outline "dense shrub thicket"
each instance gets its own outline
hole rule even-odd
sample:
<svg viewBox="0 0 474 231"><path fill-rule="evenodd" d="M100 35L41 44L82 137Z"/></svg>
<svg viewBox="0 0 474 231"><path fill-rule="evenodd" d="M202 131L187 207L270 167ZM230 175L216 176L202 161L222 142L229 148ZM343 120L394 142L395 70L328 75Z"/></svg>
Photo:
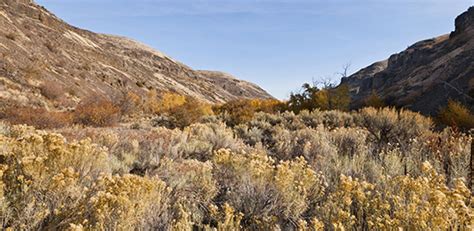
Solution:
<svg viewBox="0 0 474 231"><path fill-rule="evenodd" d="M264 109L251 111L251 116L219 116L207 115L175 126L183 129L172 129L156 124L152 126L93 128L68 127L46 132L22 125L10 126L3 123L0 127L0 224L3 229L23 230L42 229L97 230L364 230L431 230L474 230L474 202L470 188L465 184L470 178L471 136L449 127L441 131L435 131L430 119L413 112L388 108L366 108L356 112L326 111L311 111L266 113ZM172 111L185 106L188 99L181 100L170 96L179 106L160 105L158 110L166 110L172 117Z"/></svg>

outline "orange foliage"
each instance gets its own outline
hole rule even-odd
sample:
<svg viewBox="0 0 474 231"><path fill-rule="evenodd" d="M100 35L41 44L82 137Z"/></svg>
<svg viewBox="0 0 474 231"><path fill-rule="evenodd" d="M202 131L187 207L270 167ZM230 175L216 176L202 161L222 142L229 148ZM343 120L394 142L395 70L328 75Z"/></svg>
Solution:
<svg viewBox="0 0 474 231"><path fill-rule="evenodd" d="M186 99L185 97L176 93L168 92L166 92L159 94L154 90L153 90L148 93L147 97L143 106L144 111L149 113L158 114L166 113L170 111L170 110L174 108L182 105L185 103Z"/></svg>
<svg viewBox="0 0 474 231"><path fill-rule="evenodd" d="M111 101L105 98L98 96L94 97L90 97L83 100L77 107L74 114L74 121L81 124L91 126L100 127L107 126L111 126L118 122L121 116L121 112L120 108Z"/></svg>
<svg viewBox="0 0 474 231"><path fill-rule="evenodd" d="M132 114L136 112L138 108L141 104L142 100L141 96L133 92L126 92L122 97L122 98L119 103L120 109L122 114L124 115L128 114Z"/></svg>
<svg viewBox="0 0 474 231"><path fill-rule="evenodd" d="M175 118L177 123L176 126L182 128L183 128L197 122L204 116L213 115L212 107L208 104L191 97L186 97L185 102L181 105L173 107L168 110L170 115Z"/></svg>
<svg viewBox="0 0 474 231"><path fill-rule="evenodd" d="M3 111L3 118L9 122L13 124L26 124L41 129L53 128L57 128L64 127L72 123L72 116L70 112L57 112L49 111L43 108L19 107L10 107Z"/></svg>
<svg viewBox="0 0 474 231"><path fill-rule="evenodd" d="M256 112L261 112L272 113L278 111L282 108L283 103L277 100L271 99L240 99L225 103L225 104L214 107L215 112L222 115L226 117L227 123L232 126L238 124L247 122L251 120Z"/></svg>

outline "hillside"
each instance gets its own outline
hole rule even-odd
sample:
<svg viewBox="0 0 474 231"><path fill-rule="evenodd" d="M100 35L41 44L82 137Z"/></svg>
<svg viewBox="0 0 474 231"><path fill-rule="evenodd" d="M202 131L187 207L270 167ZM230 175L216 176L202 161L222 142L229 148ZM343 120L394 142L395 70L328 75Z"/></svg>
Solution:
<svg viewBox="0 0 474 231"><path fill-rule="evenodd" d="M471 107L471 109L474 104L474 6L455 19L455 31L450 34L418 42L399 53L390 56L387 60L375 63L342 80L342 84L348 84L351 89L351 94L355 108L362 106L367 97L374 92L384 99L387 104L411 109L427 115L435 115L440 107L446 105L448 99L453 99Z"/></svg>
<svg viewBox="0 0 474 231"><path fill-rule="evenodd" d="M116 36L95 33L77 28L66 23L30 0L0 0L0 73L0 99L3 104L30 105L65 108L72 107L84 97L95 94L107 96L112 98L128 91L143 95L152 89L159 91L170 91L194 97L203 101L213 103L224 102L239 98L272 98L269 94L256 85L236 79L226 74L214 74L217 72L196 71L160 52L130 39Z"/></svg>

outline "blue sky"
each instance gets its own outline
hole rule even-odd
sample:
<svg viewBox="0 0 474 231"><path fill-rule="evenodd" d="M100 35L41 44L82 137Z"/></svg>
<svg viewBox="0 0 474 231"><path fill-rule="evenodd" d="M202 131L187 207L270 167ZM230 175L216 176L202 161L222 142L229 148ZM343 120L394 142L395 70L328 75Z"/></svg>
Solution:
<svg viewBox="0 0 474 231"><path fill-rule="evenodd" d="M325 79L340 80L336 73L341 71L343 64L351 63L349 71L354 72L376 61L386 59L389 55L403 50L414 42L448 33L453 30L455 17L474 4L474 0L37 0L36 2L44 6L67 22L76 26L97 32L127 36L147 44L196 69L219 70L258 84L276 97L282 99L287 98L290 92L298 90L303 83Z"/></svg>

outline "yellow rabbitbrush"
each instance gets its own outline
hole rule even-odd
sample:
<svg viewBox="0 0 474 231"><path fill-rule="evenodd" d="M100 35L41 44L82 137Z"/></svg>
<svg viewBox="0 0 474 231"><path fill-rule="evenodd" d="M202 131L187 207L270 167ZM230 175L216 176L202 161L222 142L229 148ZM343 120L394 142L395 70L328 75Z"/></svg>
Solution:
<svg viewBox="0 0 474 231"><path fill-rule="evenodd" d="M26 126L15 126L10 129L9 134L0 135L0 166L2 179L1 184L0 213L1 227L17 230L59 229L74 228L99 229L129 229L145 223L150 208L156 209L157 205L162 204L161 198L165 198L168 190L162 181L132 175L112 176L108 153L92 144L89 139L73 143L66 143L64 138L60 135L38 131Z"/></svg>

